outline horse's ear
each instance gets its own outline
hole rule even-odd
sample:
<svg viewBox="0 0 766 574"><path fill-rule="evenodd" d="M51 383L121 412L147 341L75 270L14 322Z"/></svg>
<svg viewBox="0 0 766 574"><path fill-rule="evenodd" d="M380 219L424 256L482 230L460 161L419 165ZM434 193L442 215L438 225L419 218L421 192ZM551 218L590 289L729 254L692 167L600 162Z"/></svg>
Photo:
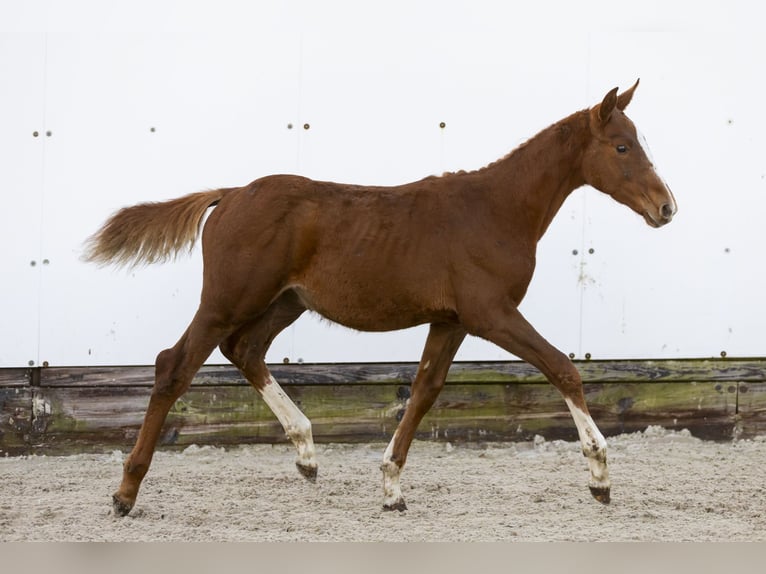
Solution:
<svg viewBox="0 0 766 574"><path fill-rule="evenodd" d="M597 117L601 125L605 125L608 121L617 104L617 96L618 88L615 88L608 92L601 103L597 107L595 111L597 112Z"/></svg>
<svg viewBox="0 0 766 574"><path fill-rule="evenodd" d="M639 83L640 79L637 79L636 83L629 89L623 93L618 96L617 101L617 109L623 111L628 105L632 99L634 93Z"/></svg>

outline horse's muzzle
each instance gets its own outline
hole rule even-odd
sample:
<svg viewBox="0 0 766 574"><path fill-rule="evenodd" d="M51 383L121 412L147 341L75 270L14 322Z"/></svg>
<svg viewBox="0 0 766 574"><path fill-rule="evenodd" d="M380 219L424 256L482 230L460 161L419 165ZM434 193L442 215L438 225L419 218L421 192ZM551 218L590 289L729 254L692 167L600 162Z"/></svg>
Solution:
<svg viewBox="0 0 766 574"><path fill-rule="evenodd" d="M670 222L675 214L677 210L676 206L670 203L666 203L661 206L660 211L660 215L662 224L666 224Z"/></svg>
<svg viewBox="0 0 766 574"><path fill-rule="evenodd" d="M676 206L674 202L669 202L661 205L656 214L652 213L652 210L648 210L643 213L644 218L650 227L659 228L671 222L677 210Z"/></svg>

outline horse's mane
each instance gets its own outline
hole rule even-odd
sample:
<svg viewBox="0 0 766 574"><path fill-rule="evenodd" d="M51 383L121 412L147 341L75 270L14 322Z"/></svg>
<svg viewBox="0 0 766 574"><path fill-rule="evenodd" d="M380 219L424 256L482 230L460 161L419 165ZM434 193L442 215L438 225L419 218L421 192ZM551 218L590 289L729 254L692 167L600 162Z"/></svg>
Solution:
<svg viewBox="0 0 766 574"><path fill-rule="evenodd" d="M583 112L588 110L584 110L575 113L561 120L550 125L520 144L505 155L498 159L482 167L472 170L461 170L454 172L445 172L441 177L469 175L487 171L505 163L512 158L516 159L525 156L530 147L535 146L545 149L544 143L552 139L556 139L567 138L573 131L572 127L573 123L584 116Z"/></svg>

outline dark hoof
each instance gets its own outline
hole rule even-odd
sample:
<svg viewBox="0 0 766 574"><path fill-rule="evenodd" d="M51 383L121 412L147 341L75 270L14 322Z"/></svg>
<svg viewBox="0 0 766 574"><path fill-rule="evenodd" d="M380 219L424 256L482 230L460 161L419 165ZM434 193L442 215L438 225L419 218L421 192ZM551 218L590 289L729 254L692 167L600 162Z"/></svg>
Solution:
<svg viewBox="0 0 766 574"><path fill-rule="evenodd" d="M383 504L383 511L397 511L402 512L407 510L406 502L402 499L399 500L392 504Z"/></svg>
<svg viewBox="0 0 766 574"><path fill-rule="evenodd" d="M316 482L318 471L317 466L306 466L296 462L296 466L301 475L312 483Z"/></svg>
<svg viewBox="0 0 766 574"><path fill-rule="evenodd" d="M112 498L114 512L116 516L124 517L124 516L128 515L132 508L134 504L124 502L115 494Z"/></svg>
<svg viewBox="0 0 766 574"><path fill-rule="evenodd" d="M591 494L595 499L603 504L610 504L610 487L590 487Z"/></svg>

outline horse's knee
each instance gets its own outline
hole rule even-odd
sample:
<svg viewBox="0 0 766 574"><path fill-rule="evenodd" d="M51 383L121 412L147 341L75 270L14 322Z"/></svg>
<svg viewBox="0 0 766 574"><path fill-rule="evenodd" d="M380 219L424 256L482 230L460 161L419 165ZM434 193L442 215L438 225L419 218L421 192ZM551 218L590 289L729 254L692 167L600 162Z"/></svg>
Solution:
<svg viewBox="0 0 766 574"><path fill-rule="evenodd" d="M555 378L550 382L566 397L575 397L582 393L582 379L580 373L572 362L568 358L559 364L555 370Z"/></svg>
<svg viewBox="0 0 766 574"><path fill-rule="evenodd" d="M420 372L411 386L409 399L407 402L407 409L413 408L422 410L422 414L426 413L436 400L444 387L446 377L436 373Z"/></svg>

